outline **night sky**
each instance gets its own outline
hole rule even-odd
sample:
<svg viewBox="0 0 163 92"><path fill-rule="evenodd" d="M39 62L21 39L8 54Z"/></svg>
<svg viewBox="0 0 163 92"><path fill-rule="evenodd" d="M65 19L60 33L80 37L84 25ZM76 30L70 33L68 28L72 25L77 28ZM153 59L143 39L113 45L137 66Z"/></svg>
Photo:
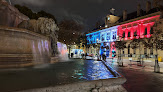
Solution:
<svg viewBox="0 0 163 92"><path fill-rule="evenodd" d="M57 21L61 21L63 19L73 19L77 22L84 25L85 27L85 29L83 31L93 30L91 29L95 28L95 25L98 20L102 22L100 23L103 24L104 23L104 19L107 14L109 14L109 10L112 8L116 9L115 10L115 15L122 15L122 11L125 9L126 9L128 13L135 11L136 11L137 4L140 3L143 10L144 8L145 10L145 5L147 0L11 0L12 4L17 4L24 5L28 7L34 11L35 12L39 12L37 11L43 10L54 15L56 17ZM149 0L147 1L151 1L153 0Z"/></svg>

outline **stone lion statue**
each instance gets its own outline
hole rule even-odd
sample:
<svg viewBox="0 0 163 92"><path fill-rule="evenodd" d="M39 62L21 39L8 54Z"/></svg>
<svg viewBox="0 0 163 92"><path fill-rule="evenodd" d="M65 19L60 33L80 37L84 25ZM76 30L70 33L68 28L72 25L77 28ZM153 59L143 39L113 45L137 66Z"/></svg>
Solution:
<svg viewBox="0 0 163 92"><path fill-rule="evenodd" d="M41 17L39 18L38 19L38 20L33 19L29 20L25 20L21 22L18 26L20 28L29 29L27 30L33 31L37 33L39 33L43 34L48 35L54 31L60 30L59 29L57 26L57 25L53 19L45 18Z"/></svg>

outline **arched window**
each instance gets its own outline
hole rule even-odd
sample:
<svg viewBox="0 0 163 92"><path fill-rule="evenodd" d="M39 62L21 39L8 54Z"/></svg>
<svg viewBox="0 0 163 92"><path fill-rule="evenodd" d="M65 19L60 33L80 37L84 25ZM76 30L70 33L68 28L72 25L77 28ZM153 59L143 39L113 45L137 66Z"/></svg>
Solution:
<svg viewBox="0 0 163 92"><path fill-rule="evenodd" d="M116 39L116 32L113 32L113 39Z"/></svg>
<svg viewBox="0 0 163 92"><path fill-rule="evenodd" d="M150 34L153 34L153 27L151 27L150 32Z"/></svg>
<svg viewBox="0 0 163 92"><path fill-rule="evenodd" d="M128 37L131 37L130 32L128 32Z"/></svg>
<svg viewBox="0 0 163 92"><path fill-rule="evenodd" d="M106 38L108 42L110 39L110 33L107 33L107 38Z"/></svg>
<svg viewBox="0 0 163 92"><path fill-rule="evenodd" d="M101 37L101 41L104 41L104 35L102 33Z"/></svg>
<svg viewBox="0 0 163 92"><path fill-rule="evenodd" d="M125 38L125 32L123 32L122 38Z"/></svg>
<svg viewBox="0 0 163 92"><path fill-rule="evenodd" d="M125 54L125 51L123 49L123 54Z"/></svg>
<svg viewBox="0 0 163 92"><path fill-rule="evenodd" d="M145 28L144 36L145 35L147 35L147 28Z"/></svg>
<svg viewBox="0 0 163 92"><path fill-rule="evenodd" d="M135 38L137 35L137 31L135 31L134 34Z"/></svg>
<svg viewBox="0 0 163 92"><path fill-rule="evenodd" d="M114 34L113 37L112 39L114 39Z"/></svg>

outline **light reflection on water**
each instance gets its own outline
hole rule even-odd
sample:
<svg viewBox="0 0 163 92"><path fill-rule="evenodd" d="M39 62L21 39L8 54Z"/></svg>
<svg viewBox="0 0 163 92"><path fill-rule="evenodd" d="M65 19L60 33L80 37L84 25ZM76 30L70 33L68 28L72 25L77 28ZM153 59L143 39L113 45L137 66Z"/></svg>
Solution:
<svg viewBox="0 0 163 92"><path fill-rule="evenodd" d="M78 68L78 70L74 70L74 73L72 77L75 78L77 78L83 80L95 80L102 79L106 79L114 77L110 72L111 71L108 71L106 67L105 67L101 61L97 61L89 60L90 61L85 61L83 64L81 61L80 65L81 63L81 67Z"/></svg>
<svg viewBox="0 0 163 92"><path fill-rule="evenodd" d="M2 91L0 92L8 92L8 91L12 92L16 90L20 90L25 89L43 87L52 86L66 84L70 83L79 82L90 80L106 79L110 78L114 77L113 76L106 68L101 61L87 60L74 59L67 62L59 62L52 64L47 64L39 65L32 67L23 68L13 69L4 69L0 71L0 88Z"/></svg>

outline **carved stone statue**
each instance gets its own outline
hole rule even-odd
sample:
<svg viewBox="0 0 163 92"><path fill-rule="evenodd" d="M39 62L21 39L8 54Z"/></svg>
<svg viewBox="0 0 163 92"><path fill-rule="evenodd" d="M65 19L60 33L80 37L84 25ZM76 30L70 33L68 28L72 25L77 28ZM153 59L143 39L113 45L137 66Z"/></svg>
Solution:
<svg viewBox="0 0 163 92"><path fill-rule="evenodd" d="M21 13L20 13L18 9L11 5L5 0L0 0L0 25L12 27L18 27L16 26L24 20L29 20L29 18L25 15Z"/></svg>
<svg viewBox="0 0 163 92"><path fill-rule="evenodd" d="M34 32L39 33L43 35L45 35L49 37L51 41L52 56L54 56L58 54L57 46L58 36L58 31L59 29L57 25L53 19L45 18L41 17L37 20L34 19L30 20L26 20L22 22L17 26L20 28L22 28L27 29Z"/></svg>

